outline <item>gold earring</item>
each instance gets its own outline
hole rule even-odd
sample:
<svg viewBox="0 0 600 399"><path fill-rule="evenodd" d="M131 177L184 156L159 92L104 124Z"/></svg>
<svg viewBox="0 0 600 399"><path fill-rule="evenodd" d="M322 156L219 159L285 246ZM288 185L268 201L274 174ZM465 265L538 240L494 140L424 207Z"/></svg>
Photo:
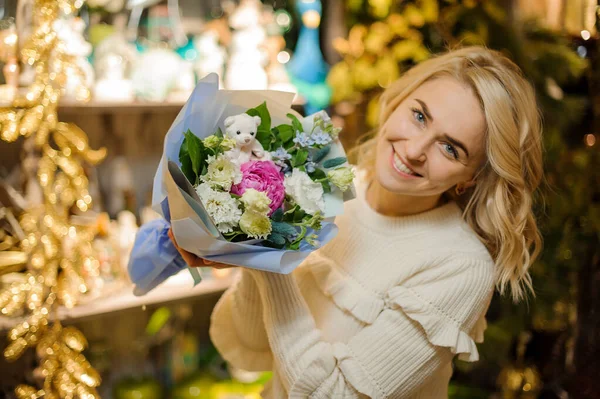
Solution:
<svg viewBox="0 0 600 399"><path fill-rule="evenodd" d="M463 195L466 191L466 189L462 183L458 183L455 189L455 193L459 196Z"/></svg>

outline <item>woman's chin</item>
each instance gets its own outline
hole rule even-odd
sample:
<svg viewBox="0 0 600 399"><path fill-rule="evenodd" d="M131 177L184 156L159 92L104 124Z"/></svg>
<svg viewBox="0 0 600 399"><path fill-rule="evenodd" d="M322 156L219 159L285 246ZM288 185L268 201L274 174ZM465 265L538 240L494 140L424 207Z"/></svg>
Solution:
<svg viewBox="0 0 600 399"><path fill-rule="evenodd" d="M377 180L380 186L390 193L401 195L418 195L415 191L415 187L410 187L410 184L405 183L407 182L399 181L397 178L387 171L383 173L377 173Z"/></svg>

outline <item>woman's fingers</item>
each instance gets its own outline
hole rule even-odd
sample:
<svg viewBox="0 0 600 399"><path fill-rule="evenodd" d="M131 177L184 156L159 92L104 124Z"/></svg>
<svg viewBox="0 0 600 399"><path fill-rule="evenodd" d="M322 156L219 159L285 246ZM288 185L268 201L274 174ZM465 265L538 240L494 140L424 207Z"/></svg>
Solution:
<svg viewBox="0 0 600 399"><path fill-rule="evenodd" d="M189 266L194 267L200 267L206 265L203 259L196 256L196 255L184 250L180 247L178 245L176 241L171 228L168 231L168 235L171 240L178 251L182 256L184 260Z"/></svg>
<svg viewBox="0 0 600 399"><path fill-rule="evenodd" d="M171 240L178 251L182 256L185 262L191 267L195 267L210 266L219 269L223 269L233 267L229 265L216 263L212 261L199 257L194 254L187 251L178 246L171 228L168 231L168 235Z"/></svg>

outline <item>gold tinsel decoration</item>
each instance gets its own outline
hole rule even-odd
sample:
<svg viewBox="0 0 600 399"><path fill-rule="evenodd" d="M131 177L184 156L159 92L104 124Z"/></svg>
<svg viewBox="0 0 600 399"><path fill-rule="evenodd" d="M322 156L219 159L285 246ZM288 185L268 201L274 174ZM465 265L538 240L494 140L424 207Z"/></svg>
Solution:
<svg viewBox="0 0 600 399"><path fill-rule="evenodd" d="M35 79L24 95L17 96L12 107L0 108L0 139L11 143L24 136L25 159L37 158L37 168L33 175L43 194L43 203L33 209L26 209L16 222L9 209L0 209L0 223L4 219L7 223L0 224L0 274L20 268L19 278L0 291L0 312L2 316L18 317L20 321L8 334L9 343L3 354L8 361L17 360L29 347L35 347L40 363L34 374L40 381L42 389L22 384L16 388L16 394L19 399L32 398L98 398L97 388L101 378L81 353L88 344L82 333L73 327L64 327L55 319L57 306L73 307L88 290L87 281L97 275L99 264L90 245L95 233L91 228L72 226L69 216L75 211L86 212L91 205L92 199L88 191L88 181L81 162L96 164L106 156L106 149L91 150L85 133L75 125L58 121L57 110L68 67L73 72L73 60L53 29L53 21L77 12L84 2L80 0L36 0L33 7L32 32L20 52L21 62L35 69ZM78 97L84 100L89 99L89 90L81 88Z"/></svg>

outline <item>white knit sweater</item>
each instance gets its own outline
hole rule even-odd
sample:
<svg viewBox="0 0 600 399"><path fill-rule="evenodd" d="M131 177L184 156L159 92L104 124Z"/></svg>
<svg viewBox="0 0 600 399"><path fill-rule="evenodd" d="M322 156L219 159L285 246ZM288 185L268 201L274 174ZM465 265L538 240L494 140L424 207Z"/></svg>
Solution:
<svg viewBox="0 0 600 399"><path fill-rule="evenodd" d="M210 336L222 356L234 366L251 371L273 370L273 377L263 392L264 398L447 398L448 385L452 372L452 357L458 353L461 360L478 361L476 342L482 342L485 325L485 316L494 288L494 263L486 249L462 219L459 207L451 202L421 214L404 217L387 217L375 212L365 200L365 190L359 186L357 199L345 203L344 214L335 220L340 232L331 242L313 253L293 273L286 275L243 269L237 282L221 297L212 314Z"/></svg>

